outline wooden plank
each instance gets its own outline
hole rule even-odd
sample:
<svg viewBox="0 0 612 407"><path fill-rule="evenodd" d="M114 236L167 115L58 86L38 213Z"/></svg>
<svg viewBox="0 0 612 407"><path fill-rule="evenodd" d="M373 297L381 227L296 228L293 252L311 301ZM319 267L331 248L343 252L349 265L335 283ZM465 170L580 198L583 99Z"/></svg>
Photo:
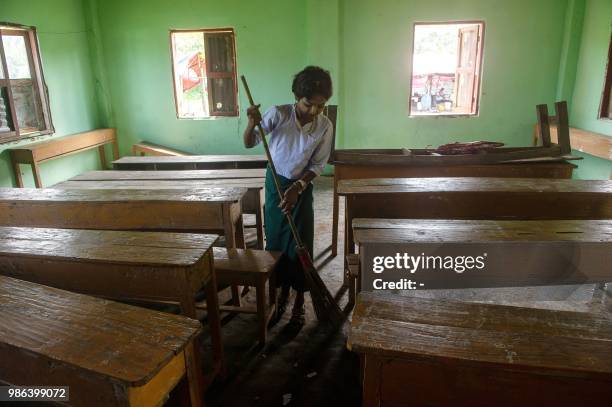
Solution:
<svg viewBox="0 0 612 407"><path fill-rule="evenodd" d="M106 128L53 139L34 143L11 150L18 154L29 151L32 152L35 161L42 162L61 156L82 151L102 145L116 142L116 136L115 129L111 128Z"/></svg>
<svg viewBox="0 0 612 407"><path fill-rule="evenodd" d="M548 110L548 106L545 104L542 105L537 105L538 127L540 130L540 136L542 140L544 147L551 147L550 127Z"/></svg>
<svg viewBox="0 0 612 407"><path fill-rule="evenodd" d="M612 338L612 320L602 315L565 311L559 311L488 304L460 302L438 299L417 298L378 293L360 293L353 315L348 346L353 351L390 357L407 358L411 356L421 358L486 363L535 369L543 373L547 370L566 376L578 372L589 377L612 380L612 347L608 346Z"/></svg>
<svg viewBox="0 0 612 407"><path fill-rule="evenodd" d="M118 399L126 396L128 388L145 385L151 380L195 339L201 329L199 321L175 315L158 312L77 294L7 277L0 275L0 306L3 316L3 323L0 332L0 356L12 369L1 369L0 380L18 385L70 385L70 404L95 405L119 405Z"/></svg>
<svg viewBox="0 0 612 407"><path fill-rule="evenodd" d="M533 242L558 241L578 243L594 242L610 242L612 238L612 220L560 220L546 221L524 220L519 221L499 220L420 219L370 219L358 218L353 220L353 228L356 243L422 243L441 242L445 243L522 242L526 241Z"/></svg>
<svg viewBox="0 0 612 407"><path fill-rule="evenodd" d="M256 178L265 178L265 169L231 169L229 170L188 170L166 171L91 171L74 177L69 180L74 181L107 181L130 180L193 180L216 179L233 179Z"/></svg>
<svg viewBox="0 0 612 407"><path fill-rule="evenodd" d="M264 187L265 178L239 178L235 179L225 179L181 180L170 180L166 179L154 180L118 180L88 181L72 180L61 182L50 187L56 189L189 189L200 188L241 187L260 190Z"/></svg>
<svg viewBox="0 0 612 407"><path fill-rule="evenodd" d="M155 156L181 156L190 155L190 154L182 151L173 149L163 146L156 144L144 141L133 145L132 150L134 155L138 156L147 154Z"/></svg>
<svg viewBox="0 0 612 407"><path fill-rule="evenodd" d="M181 156L151 156L147 157L137 156L124 157L113 162L113 168L117 170L179 170L183 169L187 170L192 169L265 169L267 165L267 158L262 155L185 155Z"/></svg>
<svg viewBox="0 0 612 407"><path fill-rule="evenodd" d="M247 192L246 188L228 188L181 190L102 190L12 189L0 189L0 225L9 226L54 227L73 229L139 230L155 230L213 232L223 232L231 222L238 222L233 216L230 220L224 214L227 207L231 208L231 213L241 213L240 201ZM234 224L237 234L242 235L242 228Z"/></svg>
<svg viewBox="0 0 612 407"><path fill-rule="evenodd" d="M471 177L457 178L390 178L346 180L339 183L338 192L341 195L383 193L453 193L464 192L547 193L590 194L607 197L612 193L612 183L607 180L575 180L553 179L548 180L511 178L486 178L486 179Z"/></svg>
<svg viewBox="0 0 612 407"><path fill-rule="evenodd" d="M562 154L570 154L571 152L570 136L569 127L569 117L566 102L557 102L555 103L557 118L558 144L561 148Z"/></svg>

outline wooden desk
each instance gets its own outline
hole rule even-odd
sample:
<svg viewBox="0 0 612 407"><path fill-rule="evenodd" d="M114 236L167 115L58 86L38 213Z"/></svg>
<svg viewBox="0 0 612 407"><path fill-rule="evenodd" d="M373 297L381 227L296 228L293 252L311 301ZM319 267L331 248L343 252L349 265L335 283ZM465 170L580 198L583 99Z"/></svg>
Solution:
<svg viewBox="0 0 612 407"><path fill-rule="evenodd" d="M208 316L213 347L214 374L222 370L223 358L216 279L213 264L212 246L219 236L181 233L101 231L13 227L0 227L0 274L75 292L122 300L131 299L175 302L179 304L182 314L196 319L196 293L205 287L209 312Z"/></svg>
<svg viewBox="0 0 612 407"><path fill-rule="evenodd" d="M416 177L420 178L433 177L489 177L512 178L571 178L572 172L576 165L567 162L502 164L439 166L429 166L375 165L363 165L363 163L352 163L346 160L342 161L335 160L333 163L334 167L334 185L332 231L332 256L337 254L338 225L339 209L338 186L341 181L351 179L386 178L403 178ZM373 151L396 153L400 150L366 150ZM336 150L339 156L344 151L361 151L359 150Z"/></svg>
<svg viewBox="0 0 612 407"><path fill-rule="evenodd" d="M102 168L106 168L107 164L104 147L107 144L112 144L114 159L118 159L119 155L115 129L110 128L106 129L101 129L35 143L15 149L10 149L11 158L15 175L17 186L21 188L24 186L19 167L20 164L28 164L31 166L36 188L43 188L40 176L39 164L53 159L62 157L84 151L94 148L98 148Z"/></svg>
<svg viewBox="0 0 612 407"><path fill-rule="evenodd" d="M373 278L394 281L404 277L413 280L417 289L437 289L515 287L550 285L605 283L612 281L612 268L604 265L612 264L612 219L600 220L553 220L535 221L431 219L360 219L353 220L354 236L359 248L361 286L367 291L373 291ZM474 258L480 255L481 269L475 268L476 262L472 259L470 267L462 263L460 273L437 264L435 260L413 272L391 269L385 273L375 275L371 270L373 256L395 256L396 253L417 256L423 253L427 256L470 256ZM417 284L424 284L422 288Z"/></svg>
<svg viewBox="0 0 612 407"><path fill-rule="evenodd" d="M0 332L0 382L19 386L69 386L69 405L78 406L157 406L162 404L170 391L180 382L179 388L185 389L191 406L201 406L202 400L201 389L195 385L199 373L193 363L194 343L201 330L200 322L181 316L163 313L73 293L0 275L0 308L2 312L2 328ZM189 381L189 390L184 384L186 377Z"/></svg>
<svg viewBox="0 0 612 407"><path fill-rule="evenodd" d="M415 298L376 293L360 293L355 307L347 347L363 356L363 406L445 405L502 406L527 405L598 405L612 396L612 318L598 314L547 310L488 304L458 302L436 299Z"/></svg>
<svg viewBox="0 0 612 407"><path fill-rule="evenodd" d="M160 179L175 180L223 180L253 178L265 178L266 174L266 169L230 169L228 170L187 170L165 171L162 173L158 171L92 171L81 174L70 179L72 181L116 181L139 180L156 180Z"/></svg>
<svg viewBox="0 0 612 407"><path fill-rule="evenodd" d="M116 170L186 170L209 169L265 169L267 165L267 158L262 155L188 155L184 156L132 156L124 157L113 162L113 168Z"/></svg>
<svg viewBox="0 0 612 407"><path fill-rule="evenodd" d="M127 180L101 180L89 181L86 176L79 176L78 180L72 179L55 185L51 188L65 189L190 189L208 187L243 187L248 189L242 201L242 212L246 214L254 214L256 222L258 249L263 249L264 245L263 213L264 201L263 191L265 178L208 179L192 179L186 180L182 178L174 179L176 171L147 171L145 179L141 180L142 172L133 173L134 178ZM92 178L99 178L101 174L92 174ZM112 174L115 171L107 171ZM158 177L153 180L153 176ZM130 173L134 172L124 171Z"/></svg>
<svg viewBox="0 0 612 407"><path fill-rule="evenodd" d="M509 178L390 178L380 179L346 180L341 182L338 187L338 194L346 197L345 254L355 253L352 224L354 218L431 219L549 220L562 219L612 219L612 181L600 180L589 181L585 180L531 179Z"/></svg>
<svg viewBox="0 0 612 407"><path fill-rule="evenodd" d="M211 232L224 234L229 248L244 248L244 235L240 203L247 191L246 188L217 188L182 190L98 190L76 189L72 190L0 188L0 225L8 226L55 227L69 229L131 230L198 232Z"/></svg>

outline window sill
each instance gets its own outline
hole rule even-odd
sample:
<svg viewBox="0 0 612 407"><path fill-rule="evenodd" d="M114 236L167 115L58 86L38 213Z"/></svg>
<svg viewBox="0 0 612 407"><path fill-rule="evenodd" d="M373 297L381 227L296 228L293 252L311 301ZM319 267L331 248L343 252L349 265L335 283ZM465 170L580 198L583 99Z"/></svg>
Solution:
<svg viewBox="0 0 612 407"><path fill-rule="evenodd" d="M0 139L0 147L6 148L10 145L17 145L23 143L30 143L40 141L42 141L38 139L43 137L52 135L55 131L48 130L44 131L38 131L17 136L11 136L6 139Z"/></svg>

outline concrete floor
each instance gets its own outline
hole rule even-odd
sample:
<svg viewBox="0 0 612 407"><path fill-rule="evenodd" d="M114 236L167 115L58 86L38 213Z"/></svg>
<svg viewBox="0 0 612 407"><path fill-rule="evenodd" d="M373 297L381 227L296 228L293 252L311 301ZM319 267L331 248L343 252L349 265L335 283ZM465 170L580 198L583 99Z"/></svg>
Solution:
<svg viewBox="0 0 612 407"><path fill-rule="evenodd" d="M361 404L358 357L345 347L349 321L336 332L325 331L318 326L310 300L307 295L306 325L298 332L292 332L286 327L290 314L289 310L281 321L269 330L269 340L265 347L257 347L256 319L254 315L242 314L224 319L223 336L229 377L222 383L216 382L206 395L207 406L357 406ZM450 290L412 291L410 295L432 298L449 298L466 301L491 302L541 308L597 312L603 312L610 304L605 293L591 285L556 287ZM344 308L347 302L347 293L341 290L343 259L342 251L343 227L341 223L339 235L339 256L330 258L333 178L329 177L319 177L315 182L315 264L332 294L339 296L339 305ZM254 293L253 289L244 299L250 306L255 304ZM220 295L221 300L228 298L228 294L223 291ZM211 354L208 350L209 344L204 342L205 354ZM343 219L342 200L339 219Z"/></svg>

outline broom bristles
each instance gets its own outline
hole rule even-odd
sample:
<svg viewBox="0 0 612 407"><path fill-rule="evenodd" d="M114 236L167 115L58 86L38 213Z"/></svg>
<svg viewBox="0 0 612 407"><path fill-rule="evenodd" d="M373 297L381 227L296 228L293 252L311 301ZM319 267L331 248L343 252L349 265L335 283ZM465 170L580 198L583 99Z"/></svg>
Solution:
<svg viewBox="0 0 612 407"><path fill-rule="evenodd" d="M344 317L342 312L312 263L309 253L306 249L298 247L297 253L305 275L306 281L309 287L314 310L318 320L321 322L328 323L334 326L338 326L343 321Z"/></svg>

